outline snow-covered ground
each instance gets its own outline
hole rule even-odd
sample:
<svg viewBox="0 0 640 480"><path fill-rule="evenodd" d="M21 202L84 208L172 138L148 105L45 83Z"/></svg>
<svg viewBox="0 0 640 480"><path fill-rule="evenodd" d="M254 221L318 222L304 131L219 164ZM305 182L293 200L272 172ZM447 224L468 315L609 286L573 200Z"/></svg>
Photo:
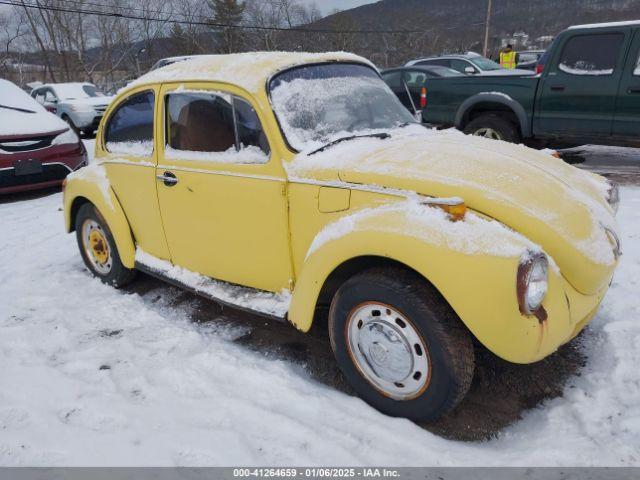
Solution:
<svg viewBox="0 0 640 480"><path fill-rule="evenodd" d="M467 443L441 439L407 420L386 417L359 400L316 382L301 367L240 346L231 340L243 333L241 328L191 322L189 308L180 307L154 293L127 294L102 284L87 273L78 254L74 237L63 232L60 194L0 205L0 465L311 465L565 465L640 465L640 245L640 187L623 188L620 214L625 254L611 289L583 342L588 361L580 376L572 378L565 387L564 395L524 414L524 418L488 442Z"/></svg>

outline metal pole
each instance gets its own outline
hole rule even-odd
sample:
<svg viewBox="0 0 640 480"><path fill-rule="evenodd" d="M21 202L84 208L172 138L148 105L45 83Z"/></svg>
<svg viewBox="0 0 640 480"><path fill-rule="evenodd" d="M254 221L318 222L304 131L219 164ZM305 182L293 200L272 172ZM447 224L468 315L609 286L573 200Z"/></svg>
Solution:
<svg viewBox="0 0 640 480"><path fill-rule="evenodd" d="M489 34L490 28L490 23L492 8L492 0L488 0L488 3L486 19L485 30L484 41L483 56L487 57L488 51Z"/></svg>

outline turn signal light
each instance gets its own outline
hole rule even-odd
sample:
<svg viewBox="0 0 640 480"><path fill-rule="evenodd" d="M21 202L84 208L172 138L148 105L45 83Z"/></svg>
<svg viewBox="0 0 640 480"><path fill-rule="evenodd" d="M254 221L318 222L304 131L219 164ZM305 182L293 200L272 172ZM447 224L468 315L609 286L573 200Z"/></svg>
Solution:
<svg viewBox="0 0 640 480"><path fill-rule="evenodd" d="M62 182L61 187L62 192L64 192L67 184L67 180L65 177Z"/></svg>
<svg viewBox="0 0 640 480"><path fill-rule="evenodd" d="M431 198L421 202L425 205L438 208L446 212L452 221L459 221L464 219L467 209L466 205L462 199L458 198Z"/></svg>

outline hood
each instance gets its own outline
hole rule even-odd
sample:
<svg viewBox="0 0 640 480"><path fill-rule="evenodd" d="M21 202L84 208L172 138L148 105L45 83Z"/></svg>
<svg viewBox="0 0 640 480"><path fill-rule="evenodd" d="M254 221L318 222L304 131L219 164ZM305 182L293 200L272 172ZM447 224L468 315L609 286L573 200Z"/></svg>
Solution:
<svg viewBox="0 0 640 480"><path fill-rule="evenodd" d="M96 107L97 106L108 106L113 98L112 96L104 96L102 97L92 97L77 99L72 99L64 100L60 103L65 103L71 105Z"/></svg>
<svg viewBox="0 0 640 480"><path fill-rule="evenodd" d="M69 125L56 116L42 109L33 113L23 112L6 109L0 109L0 140L13 140L51 134L60 133L69 129Z"/></svg>
<svg viewBox="0 0 640 480"><path fill-rule="evenodd" d="M617 231L613 214L605 199L608 184L602 177L577 169L546 153L513 144L464 135L457 131L433 132L418 125L392 131L389 139L365 138L343 142L313 155L300 154L286 167L290 178L310 178L323 181L337 181L406 190L437 197L462 197L469 208L496 219L539 245L554 260L567 280L579 291L585 294L594 294L606 285L616 264L611 242L602 225Z"/></svg>
<svg viewBox="0 0 640 480"><path fill-rule="evenodd" d="M485 76L533 76L537 74L533 71L524 69L501 69L499 70L491 70L481 71L478 75Z"/></svg>

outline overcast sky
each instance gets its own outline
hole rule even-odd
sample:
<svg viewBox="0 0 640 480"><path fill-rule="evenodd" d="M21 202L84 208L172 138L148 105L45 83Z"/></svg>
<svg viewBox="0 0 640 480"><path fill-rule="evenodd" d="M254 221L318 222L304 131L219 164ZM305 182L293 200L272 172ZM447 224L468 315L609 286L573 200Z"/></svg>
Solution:
<svg viewBox="0 0 640 480"><path fill-rule="evenodd" d="M379 0L299 0L300 3L309 5L314 3L321 12L325 15L331 13L335 9L345 10L369 3L374 3Z"/></svg>

